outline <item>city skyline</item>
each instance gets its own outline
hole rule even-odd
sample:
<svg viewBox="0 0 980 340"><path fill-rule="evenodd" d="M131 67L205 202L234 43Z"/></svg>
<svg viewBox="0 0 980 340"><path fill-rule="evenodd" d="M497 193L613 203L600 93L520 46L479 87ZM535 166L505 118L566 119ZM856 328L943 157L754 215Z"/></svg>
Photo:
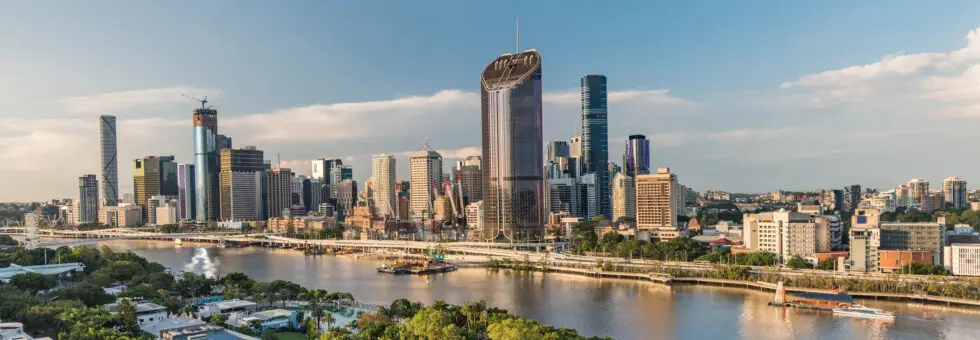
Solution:
<svg viewBox="0 0 980 340"><path fill-rule="evenodd" d="M627 135L644 133L650 140L652 167L671 166L693 189L759 192L786 189L840 188L851 183L887 189L910 178L925 178L937 189L948 175L974 179L979 163L965 157L952 163L938 151L946 145L972 143L974 85L969 80L980 52L980 38L965 6L916 12L914 5L882 9L886 15L870 20L878 28L869 30L850 14L839 17L840 30L818 25L811 33L765 14L752 14L764 24L757 30L740 27L731 33L707 24L700 32L705 48L680 41L681 33L652 33L663 24L629 23L640 32L602 43L602 49L623 60L578 55L544 26L559 20L561 14L522 15L522 45L538 49L551 65L543 85L544 141L572 137L580 114L577 81L584 73L609 76L609 160L619 162ZM389 74L367 73L363 80L309 58L326 53L318 49L305 51L294 40L273 45L304 52L289 57L308 72L284 72L294 80L314 84L289 94L256 92L287 80L261 71L251 82L232 75L245 67L265 68L269 56L231 60L225 67L214 57L187 59L207 53L164 53L142 41L126 55L155 65L118 62L109 68L92 49L78 49L79 57L61 64L43 56L63 54L77 42L88 42L109 54L127 45L113 42L134 33L157 37L186 15L173 4L159 11L165 22L128 33L115 28L143 18L141 6L118 9L130 13L78 32L63 29L73 21L52 20L52 27L24 31L10 29L49 11L50 4L17 4L0 16L0 24L18 49L0 47L0 57L12 67L0 71L0 103L8 113L0 121L0 165L0 201L24 201L73 196L73 182L82 174L101 173L96 115L116 115L120 196L132 192L130 160L149 155L175 155L178 163L194 164L189 116L196 103L179 95L209 96L221 114L221 133L236 138L237 145L254 145L287 161L281 165L307 175L310 160L324 157L341 158L353 166L355 179L363 183L370 175L370 154L391 153L408 165L408 154L426 135L448 164L479 152L479 99L472 81L474 71L501 53L513 52L513 13L494 13L486 18L493 32L474 31L466 20L449 19L421 26L428 17L448 13L401 8L417 16L393 23L417 25L403 33L435 45L448 62L441 70L423 49L405 45L395 46L409 54L407 64L369 55L363 63L374 63ZM273 24L259 41L291 32L301 34L298 41L313 41L327 26L304 31ZM714 43L722 45L723 66L681 62L682 57L704 60L698 53ZM918 26L915 32L900 31L900 21L914 14L943 20ZM173 51L189 51L195 48L225 56L197 39L166 44ZM335 38L330 42L349 51L379 52L377 47ZM838 15L836 3L815 5L811 20ZM779 26L786 32L774 33L764 49L756 41L767 25ZM96 21L99 4L78 10L78 20ZM597 12L601 20L611 20L610 14L627 14L613 5ZM344 90L309 77L350 80ZM168 34L183 36L205 31L206 26L192 26ZM408 82L418 72L436 75L434 81ZM474 8L457 4L461 18L472 19ZM366 10L365 5L348 5L329 14ZM460 50L444 48L463 38L473 41ZM385 40L386 26L363 34ZM918 152L920 162L908 163L901 155ZM54 47L56 32L72 43ZM232 49L244 53L255 48L237 42ZM400 167L396 179L408 179L408 167ZM171 56L172 60L145 58L147 53ZM663 40L666 51L645 46ZM394 16L396 3L378 15ZM804 36L818 53L798 43ZM887 149L860 147L868 144L895 146ZM694 9L681 6L673 11L693 14ZM365 118L383 116L384 126ZM762 62L765 56L779 58L780 63ZM789 53L770 50L789 44ZM884 98L915 98L893 103ZM722 43L719 36L732 37L733 43ZM732 44L755 42L751 49ZM95 33L106 41L83 37ZM301 11L285 6L277 11Z"/></svg>

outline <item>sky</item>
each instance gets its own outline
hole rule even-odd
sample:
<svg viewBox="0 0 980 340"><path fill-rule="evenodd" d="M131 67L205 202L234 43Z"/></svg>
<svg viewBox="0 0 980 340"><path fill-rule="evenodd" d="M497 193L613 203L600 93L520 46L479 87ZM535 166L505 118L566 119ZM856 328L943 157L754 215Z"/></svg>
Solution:
<svg viewBox="0 0 980 340"><path fill-rule="evenodd" d="M948 175L979 181L980 159L966 152L980 141L980 2L731 1L493 1L217 1L135 2L103 1L0 1L0 201L27 201L78 197L77 176L100 173L98 114L117 115L120 192L132 192L132 160L149 155L175 155L178 162L193 163L191 110L200 104L180 95L206 96L219 112L219 132L231 136L236 147L255 145L271 160L302 174L310 173L310 158L343 158L361 183L370 176L371 154L396 153L399 178L407 179L407 154L422 147L424 141L443 155L447 169L459 158L480 153L479 75L483 68L500 54L516 51L515 21L520 19L520 49L536 48L542 55L545 141L572 137L580 121L579 78L588 73L608 76L610 160L621 164L624 140L633 133L650 138L652 165L670 167L681 183L698 190L763 192L781 189L841 188L849 183L888 189L915 177L928 180L937 188Z"/></svg>

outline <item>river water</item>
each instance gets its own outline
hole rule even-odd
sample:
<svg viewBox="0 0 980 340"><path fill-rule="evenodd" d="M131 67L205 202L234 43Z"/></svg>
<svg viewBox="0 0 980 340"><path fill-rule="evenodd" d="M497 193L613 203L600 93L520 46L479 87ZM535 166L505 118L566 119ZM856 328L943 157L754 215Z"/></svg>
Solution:
<svg viewBox="0 0 980 340"><path fill-rule="evenodd" d="M115 250L129 250L172 269L222 275L233 272L242 272L257 280L288 280L307 287L352 293L359 301L375 304L387 304L399 297L430 304L439 298L454 304L483 299L490 305L508 310L518 315L557 326L573 328L585 335L609 336L620 339L980 339L980 310L886 301L858 301L866 305L895 311L898 315L894 323L834 316L829 313L768 306L772 293L732 288L682 285L673 287L631 280L587 278L568 274L530 273L480 268L462 268L455 272L426 277L382 275L375 272L381 261L328 256L306 257L300 251L258 248L217 248L212 245L175 244L161 241L111 241L104 243Z"/></svg>

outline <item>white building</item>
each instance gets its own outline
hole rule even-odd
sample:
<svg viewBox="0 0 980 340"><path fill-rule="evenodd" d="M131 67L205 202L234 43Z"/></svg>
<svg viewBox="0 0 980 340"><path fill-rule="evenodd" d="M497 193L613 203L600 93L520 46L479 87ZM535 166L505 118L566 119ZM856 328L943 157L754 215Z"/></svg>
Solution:
<svg viewBox="0 0 980 340"><path fill-rule="evenodd" d="M0 340L51 340L49 337L37 338L32 337L24 331L24 327L22 323L16 322L4 322L0 324Z"/></svg>
<svg viewBox="0 0 980 340"><path fill-rule="evenodd" d="M99 222L107 225L111 227L125 227L138 226L142 224L142 214L139 206L131 203L121 203L117 206L103 206L100 211Z"/></svg>
<svg viewBox="0 0 980 340"><path fill-rule="evenodd" d="M612 220L615 221L623 217L636 218L636 203L635 184L633 178L622 173L617 173L613 180L612 197L612 210L613 208Z"/></svg>
<svg viewBox="0 0 980 340"><path fill-rule="evenodd" d="M148 303L134 303L135 310L136 310L138 325L142 326L146 324L168 319L168 313L166 307L153 303L146 302ZM118 313L118 303L119 302L105 305L106 309L113 314Z"/></svg>
<svg viewBox="0 0 980 340"><path fill-rule="evenodd" d="M180 223L179 222L176 206L166 205L165 206L157 207L155 210L156 225L167 225Z"/></svg>
<svg viewBox="0 0 980 340"><path fill-rule="evenodd" d="M399 216L395 199L395 187L396 165L395 158L391 155L385 154L373 155L372 162L372 176L370 181L373 185L372 190L367 190L364 192L371 192L376 214L383 216L387 215L393 217ZM412 187L416 186L413 183Z"/></svg>
<svg viewBox="0 0 980 340"><path fill-rule="evenodd" d="M482 201L477 201L470 204L466 206L466 217L467 227L471 230L483 230L483 216L484 210Z"/></svg>
<svg viewBox="0 0 980 340"><path fill-rule="evenodd" d="M747 214L743 216L744 233L743 237L746 247L754 251L764 251L776 254L784 262L795 256L799 256L808 259L815 260L816 253L830 251L831 236L829 222L826 217L787 211L783 211L753 214Z"/></svg>
<svg viewBox="0 0 980 340"><path fill-rule="evenodd" d="M295 318L296 312L294 311L282 309L274 309L252 313L245 317L238 319L238 326L246 326L251 325L254 321L258 321L261 330L290 328L292 325Z"/></svg>
<svg viewBox="0 0 980 340"><path fill-rule="evenodd" d="M944 265L952 271L953 275L972 276L980 276L980 244L954 244L944 248Z"/></svg>
<svg viewBox="0 0 980 340"><path fill-rule="evenodd" d="M433 150L426 144L423 148L411 154L410 159L410 210L411 208L410 218L420 219L433 217L433 202L437 196L443 192L443 181L442 158L440 154Z"/></svg>
<svg viewBox="0 0 980 340"><path fill-rule="evenodd" d="M147 223L151 225L158 225L156 211L157 208L167 205L167 197L162 195L154 195L148 200L147 205Z"/></svg>
<svg viewBox="0 0 980 340"><path fill-rule="evenodd" d="M961 178L955 177L947 177L943 183L943 196L945 203L949 203L955 209L962 209L967 207L967 182Z"/></svg>
<svg viewBox="0 0 980 340"><path fill-rule="evenodd" d="M244 300L235 299L210 303L198 306L198 312L201 317L204 318L215 315L228 315L234 313L251 313L256 311L258 305L253 302Z"/></svg>

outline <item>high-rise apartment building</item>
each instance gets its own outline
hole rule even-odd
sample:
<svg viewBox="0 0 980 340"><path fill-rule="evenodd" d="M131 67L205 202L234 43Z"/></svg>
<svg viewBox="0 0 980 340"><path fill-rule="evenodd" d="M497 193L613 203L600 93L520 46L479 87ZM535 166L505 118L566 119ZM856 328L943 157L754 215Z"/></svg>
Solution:
<svg viewBox="0 0 980 340"><path fill-rule="evenodd" d="M336 208L335 212L338 216L338 220L342 221L345 218L352 215L353 209L357 204L357 199L358 193L357 186L357 182L352 179L346 179L336 185Z"/></svg>
<svg viewBox="0 0 980 340"><path fill-rule="evenodd" d="M265 167L263 151L251 146L241 149L233 149L227 148L219 150L220 156L220 219L226 221L253 221L261 219L264 203L261 196L262 182Z"/></svg>
<svg viewBox="0 0 980 340"><path fill-rule="evenodd" d="M393 217L398 216L398 208L396 204L395 189L396 164L394 156L387 154L373 155L372 162L372 171L373 197L375 213L380 216L389 216Z"/></svg>
<svg viewBox="0 0 980 340"><path fill-rule="evenodd" d="M913 179L905 183L908 187L910 197L916 200L919 204L928 196L929 192L929 182L923 179Z"/></svg>
<svg viewBox="0 0 980 340"><path fill-rule="evenodd" d="M967 182L961 178L955 177L947 177L943 183L943 194L944 202L949 205L954 209L964 209L968 207L967 198Z"/></svg>
<svg viewBox="0 0 980 340"><path fill-rule="evenodd" d="M650 159L649 140L643 135L630 135L626 142L623 160L623 169L627 176L634 177L643 174L649 174L650 170Z"/></svg>
<svg viewBox="0 0 980 340"><path fill-rule="evenodd" d="M486 66L481 76L481 105L483 190L485 218L483 235L479 236L485 239L519 241L542 239L544 234L543 180L542 91L541 55L535 50L529 50L522 53L502 55Z"/></svg>
<svg viewBox="0 0 980 340"><path fill-rule="evenodd" d="M115 116L101 115L99 119L101 162L102 192L102 205L109 206L114 206L118 204L119 195L118 190L117 140L116 125L116 120Z"/></svg>
<svg viewBox="0 0 980 340"><path fill-rule="evenodd" d="M195 173L193 164L178 164L177 173L178 181L177 208L177 218L181 220L191 220L195 218L195 208L194 181Z"/></svg>
<svg viewBox="0 0 980 340"><path fill-rule="evenodd" d="M79 224L82 223L97 222L99 209L99 189L97 177L93 174L79 176L79 197L77 207L74 212L75 218Z"/></svg>
<svg viewBox="0 0 980 340"><path fill-rule="evenodd" d="M443 179L442 158L440 154L426 146L410 155L410 180L413 185L410 187L411 217L418 219L432 219L436 213L433 209L434 199L444 192L442 183Z"/></svg>
<svg viewBox="0 0 980 340"><path fill-rule="evenodd" d="M848 211L852 211L858 208L858 205L861 200L861 185L851 185L844 188L844 193L843 210Z"/></svg>
<svg viewBox="0 0 980 340"><path fill-rule="evenodd" d="M217 110L206 106L202 102L202 107L193 111L195 169L195 219L200 223L217 220L220 215L219 208L219 168L217 130ZM222 144L230 144L230 142L222 142Z"/></svg>
<svg viewBox="0 0 980 340"><path fill-rule="evenodd" d="M636 190L636 217L638 229L650 232L650 240L669 240L679 236L677 217L679 198L679 186L676 175L670 172L669 168L658 168L654 174L638 175L635 180Z"/></svg>
<svg viewBox="0 0 980 340"><path fill-rule="evenodd" d="M469 156L464 160L456 162L456 180L458 183L462 205L465 206L473 202L481 201L483 198L483 193L482 168L481 170L482 158L479 156Z"/></svg>
<svg viewBox="0 0 980 340"><path fill-rule="evenodd" d="M627 217L636 219L636 201L635 184L633 178L623 173L617 173L613 180L612 199L612 210L613 208L612 220L615 221L621 218Z"/></svg>
<svg viewBox="0 0 980 340"><path fill-rule="evenodd" d="M584 173L596 173L597 198L598 213L607 217L611 215L608 161L608 132L607 109L607 80L605 75L585 75L581 80L582 132L582 153L584 169Z"/></svg>

